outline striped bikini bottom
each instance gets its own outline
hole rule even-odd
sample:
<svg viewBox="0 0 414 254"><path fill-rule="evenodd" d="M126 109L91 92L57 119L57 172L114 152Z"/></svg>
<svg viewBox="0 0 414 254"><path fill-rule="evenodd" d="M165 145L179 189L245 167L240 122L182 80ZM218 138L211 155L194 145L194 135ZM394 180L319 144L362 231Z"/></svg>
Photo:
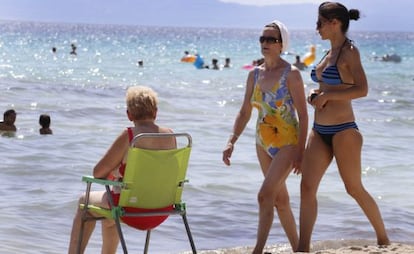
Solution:
<svg viewBox="0 0 414 254"><path fill-rule="evenodd" d="M315 123L313 124L313 128L320 136L324 142L326 144L331 147L332 147L332 142L333 136L337 133L347 129L353 128L358 130L358 125L354 122L350 122L341 124L333 125L322 125Z"/></svg>

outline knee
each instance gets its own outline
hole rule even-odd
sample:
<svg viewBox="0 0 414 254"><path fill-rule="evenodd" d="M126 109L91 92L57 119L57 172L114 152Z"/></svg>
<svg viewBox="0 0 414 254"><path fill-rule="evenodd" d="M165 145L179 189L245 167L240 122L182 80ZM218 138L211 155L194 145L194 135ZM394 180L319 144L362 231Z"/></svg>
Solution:
<svg viewBox="0 0 414 254"><path fill-rule="evenodd" d="M275 201L275 206L278 211L281 211L290 210L290 200L289 195L281 194L279 195L278 195Z"/></svg>
<svg viewBox="0 0 414 254"><path fill-rule="evenodd" d="M259 205L265 205L265 204L273 202L273 197L272 192L263 188L259 191L257 198Z"/></svg>
<svg viewBox="0 0 414 254"><path fill-rule="evenodd" d="M348 184L346 184L345 187L347 194L348 194L355 199L359 198L361 196L366 192L362 185Z"/></svg>
<svg viewBox="0 0 414 254"><path fill-rule="evenodd" d="M307 181L302 179L301 184L301 199L307 201L305 200L310 200L317 197L316 196L317 188L318 188L317 184L311 183L313 182Z"/></svg>
<svg viewBox="0 0 414 254"><path fill-rule="evenodd" d="M78 204L84 204L86 199L85 195L83 193L78 199Z"/></svg>
<svg viewBox="0 0 414 254"><path fill-rule="evenodd" d="M103 219L102 222L102 226L103 228L107 228L107 229L115 227L116 224L114 220L112 219Z"/></svg>

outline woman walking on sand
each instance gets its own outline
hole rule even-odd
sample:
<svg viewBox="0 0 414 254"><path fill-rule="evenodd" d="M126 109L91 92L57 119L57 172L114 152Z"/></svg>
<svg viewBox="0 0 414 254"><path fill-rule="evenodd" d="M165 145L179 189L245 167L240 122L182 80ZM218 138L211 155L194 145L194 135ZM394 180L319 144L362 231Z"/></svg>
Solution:
<svg viewBox="0 0 414 254"><path fill-rule="evenodd" d="M262 53L264 57L264 63L250 71L248 75L244 99L233 126L233 133L230 137L223 152L223 160L226 165L230 165L230 159L235 144L251 117L252 108L256 107L259 111L256 128L256 152L264 178L262 185L258 194L259 212L259 223L257 233L257 242L252 254L262 254L265 245L273 222L274 214L274 208L276 207L280 221L290 242L293 251L297 247L298 237L295 220L290 205L289 196L285 181L291 172L299 173L302 157L306 142L308 119L303 81L299 70L281 58L280 54L288 49L288 33L285 25L278 21L274 21L265 26L259 39Z"/></svg>
<svg viewBox="0 0 414 254"><path fill-rule="evenodd" d="M348 10L342 4L334 2L324 2L319 7L319 14L317 24L317 29L322 39L330 41L331 48L311 72L311 79L319 84L319 89L315 90L308 98L308 102L315 108L313 129L310 133L307 146L304 154L302 168L300 219L300 239L297 251L309 252L312 231L317 217L317 200L316 196L319 184L323 175L334 157L347 192L355 199L374 228L377 236L378 245L388 245L389 241L379 209L375 201L364 188L361 179L361 160L362 136L356 124L351 102L354 99L366 96L368 91L368 85L364 70L361 63L359 51L352 42L346 36L350 20L359 20L359 11L355 9Z"/></svg>

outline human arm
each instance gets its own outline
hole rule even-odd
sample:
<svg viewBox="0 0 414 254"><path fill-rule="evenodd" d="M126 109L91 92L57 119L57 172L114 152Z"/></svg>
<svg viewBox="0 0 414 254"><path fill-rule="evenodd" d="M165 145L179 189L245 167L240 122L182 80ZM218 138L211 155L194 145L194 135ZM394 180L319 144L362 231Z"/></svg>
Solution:
<svg viewBox="0 0 414 254"><path fill-rule="evenodd" d="M121 164L124 157L128 150L129 142L127 130L124 130L115 140L111 146L100 160L96 165L93 170L93 176L97 178L105 178L115 169Z"/></svg>
<svg viewBox="0 0 414 254"><path fill-rule="evenodd" d="M246 88L243 102L239 111L236 117L233 127L233 131L229 138L225 147L223 151L223 161L226 165L230 166L230 158L232 154L234 146L238 138L242 133L251 117L252 106L250 101L253 92L254 84L254 69L249 73L246 84Z"/></svg>
<svg viewBox="0 0 414 254"><path fill-rule="evenodd" d="M344 49L341 56L341 60L338 64L338 68L341 75L342 80L347 84L352 84L343 89L331 89L323 91L317 96L313 102L316 108L321 108L330 100L350 100L366 96L368 92L368 84L364 69L361 62L360 55L358 50L355 46L351 46L348 48Z"/></svg>
<svg viewBox="0 0 414 254"><path fill-rule="evenodd" d="M288 82L289 92L293 100L296 110L299 122L299 128L297 150L297 155L293 163L293 169L294 173L298 174L301 172L301 168L300 168L302 160L302 156L305 149L306 142L308 129L308 115L306 101L304 86L302 78L300 73L298 69L293 69L289 74L288 78Z"/></svg>

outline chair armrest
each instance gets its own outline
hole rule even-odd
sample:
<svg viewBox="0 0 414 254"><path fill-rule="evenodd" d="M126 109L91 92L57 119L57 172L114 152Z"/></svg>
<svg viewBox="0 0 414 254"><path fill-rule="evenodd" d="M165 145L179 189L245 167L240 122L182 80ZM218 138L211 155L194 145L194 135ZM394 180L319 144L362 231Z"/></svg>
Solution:
<svg viewBox="0 0 414 254"><path fill-rule="evenodd" d="M86 182L95 183L103 185L117 186L122 187L126 184L125 183L117 181L113 181L105 179L96 178L92 176L83 176L82 179L82 181Z"/></svg>

